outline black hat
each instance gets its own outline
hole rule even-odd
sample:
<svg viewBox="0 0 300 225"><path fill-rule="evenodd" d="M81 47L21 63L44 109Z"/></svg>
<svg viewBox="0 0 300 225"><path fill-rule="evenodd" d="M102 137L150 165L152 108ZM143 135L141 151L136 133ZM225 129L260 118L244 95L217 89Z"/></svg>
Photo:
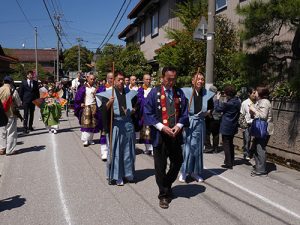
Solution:
<svg viewBox="0 0 300 225"><path fill-rule="evenodd" d="M13 83L13 81L12 77L8 76L5 76L3 80L5 83L5 81L11 83Z"/></svg>

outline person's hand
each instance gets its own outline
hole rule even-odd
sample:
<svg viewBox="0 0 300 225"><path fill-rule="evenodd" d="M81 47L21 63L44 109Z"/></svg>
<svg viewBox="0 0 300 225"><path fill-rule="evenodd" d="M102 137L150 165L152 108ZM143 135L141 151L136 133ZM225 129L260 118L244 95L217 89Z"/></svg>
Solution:
<svg viewBox="0 0 300 225"><path fill-rule="evenodd" d="M106 104L107 109L109 109L113 103L114 101L114 97L110 97L108 102Z"/></svg>
<svg viewBox="0 0 300 225"><path fill-rule="evenodd" d="M163 126L162 131L164 133L171 137L174 137L174 134L172 129L167 126Z"/></svg>
<svg viewBox="0 0 300 225"><path fill-rule="evenodd" d="M181 128L175 125L172 129L174 139L176 137L179 132L180 132Z"/></svg>
<svg viewBox="0 0 300 225"><path fill-rule="evenodd" d="M253 104L251 105L249 105L249 110L250 114L254 115L256 112L256 110Z"/></svg>
<svg viewBox="0 0 300 225"><path fill-rule="evenodd" d="M81 107L84 108L85 104L84 106L84 103L81 103Z"/></svg>
<svg viewBox="0 0 300 225"><path fill-rule="evenodd" d="M219 100L221 96L221 92L218 92L216 96L216 99Z"/></svg>

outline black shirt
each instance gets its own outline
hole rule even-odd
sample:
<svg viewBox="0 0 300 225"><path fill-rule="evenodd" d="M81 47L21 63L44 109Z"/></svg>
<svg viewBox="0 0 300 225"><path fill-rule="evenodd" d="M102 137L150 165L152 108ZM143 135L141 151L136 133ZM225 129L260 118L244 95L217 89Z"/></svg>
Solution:
<svg viewBox="0 0 300 225"><path fill-rule="evenodd" d="M195 89L194 96L194 114L195 114L199 113L202 109L203 96L203 92L202 89L201 89L198 94L198 96L196 91Z"/></svg>
<svg viewBox="0 0 300 225"><path fill-rule="evenodd" d="M116 96L118 100L120 112L120 116L125 116L126 110L127 109L126 102L126 98L124 88L121 93L120 93L118 89L115 89L116 93Z"/></svg>

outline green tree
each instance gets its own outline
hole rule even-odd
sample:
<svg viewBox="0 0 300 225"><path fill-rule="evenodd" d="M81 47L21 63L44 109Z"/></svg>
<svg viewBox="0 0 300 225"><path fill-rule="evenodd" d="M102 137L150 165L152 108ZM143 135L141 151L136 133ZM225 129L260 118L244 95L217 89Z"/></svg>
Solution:
<svg viewBox="0 0 300 225"><path fill-rule="evenodd" d="M98 59L96 63L96 70L97 70L100 77L99 78L101 79L105 79L106 75L108 72L112 71L112 65L114 61L116 64L115 66L115 70L119 70L120 69L116 66L120 59L120 55L123 49L123 46L120 45L106 44L103 49L99 50L101 49L97 49Z"/></svg>
<svg viewBox="0 0 300 225"><path fill-rule="evenodd" d="M22 80L26 78L26 73L30 70L35 71L35 63L15 63L17 64L12 64L11 67L14 71L11 75L12 76L14 80ZM42 65L38 64L38 79L41 80L47 80L50 75L51 77L51 74L43 69Z"/></svg>
<svg viewBox="0 0 300 225"><path fill-rule="evenodd" d="M207 16L207 0L189 0L179 4L177 4L177 9L174 13L183 25L185 29L179 30L171 29L167 30L168 37L173 40L175 44L169 44L162 46L158 53L158 61L163 66L174 66L179 70L178 83L182 85L190 84L190 76L200 68L200 71L205 72L206 52L206 41L197 41L193 40L193 33L199 22L201 16ZM215 67L214 71L215 77L215 83L219 86L223 86L223 83L234 82L239 75L235 63L235 56L238 52L238 40L236 31L232 23L226 18L219 16L216 17L215 54Z"/></svg>
<svg viewBox="0 0 300 225"><path fill-rule="evenodd" d="M242 8L238 7L237 12L244 17L242 21L243 29L241 32L241 38L246 43L247 51L239 57L240 71L244 77L248 78L248 82L253 85L261 84L268 85L275 90L275 96L278 89L278 95L289 95L294 96L300 95L298 89L300 85L300 46L300 22L299 18L300 12L300 0L276 0L262 1L254 0ZM293 36L290 40L286 38L280 38L284 36Z"/></svg>
<svg viewBox="0 0 300 225"><path fill-rule="evenodd" d="M117 69L121 71L127 76L133 75L137 76L140 79L142 79L144 73L149 73L151 66L147 64L147 61L144 56L143 52L142 52L137 44L128 44L122 51L120 55L119 60L116 65Z"/></svg>
<svg viewBox="0 0 300 225"><path fill-rule="evenodd" d="M69 49L65 50L63 54L64 60L63 67L64 71L77 71L78 69L78 45L76 46L74 46ZM80 46L80 57L81 71L83 72L87 72L91 70L90 67L87 66L87 64L90 64L93 56L93 52L89 50L85 47Z"/></svg>

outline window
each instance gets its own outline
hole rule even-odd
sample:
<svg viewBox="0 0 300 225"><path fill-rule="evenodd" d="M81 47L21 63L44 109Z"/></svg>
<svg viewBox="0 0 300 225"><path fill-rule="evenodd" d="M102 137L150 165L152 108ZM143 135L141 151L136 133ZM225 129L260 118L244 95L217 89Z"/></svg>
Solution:
<svg viewBox="0 0 300 225"><path fill-rule="evenodd" d="M152 14L151 19L151 36L153 37L157 36L159 31L157 30L159 29L158 26L158 18L159 20L158 15L159 17L158 12L158 10L157 10Z"/></svg>
<svg viewBox="0 0 300 225"><path fill-rule="evenodd" d="M143 21L140 26L140 43L144 43L145 41L145 24Z"/></svg>
<svg viewBox="0 0 300 225"><path fill-rule="evenodd" d="M216 11L218 11L227 7L227 0L216 0Z"/></svg>

